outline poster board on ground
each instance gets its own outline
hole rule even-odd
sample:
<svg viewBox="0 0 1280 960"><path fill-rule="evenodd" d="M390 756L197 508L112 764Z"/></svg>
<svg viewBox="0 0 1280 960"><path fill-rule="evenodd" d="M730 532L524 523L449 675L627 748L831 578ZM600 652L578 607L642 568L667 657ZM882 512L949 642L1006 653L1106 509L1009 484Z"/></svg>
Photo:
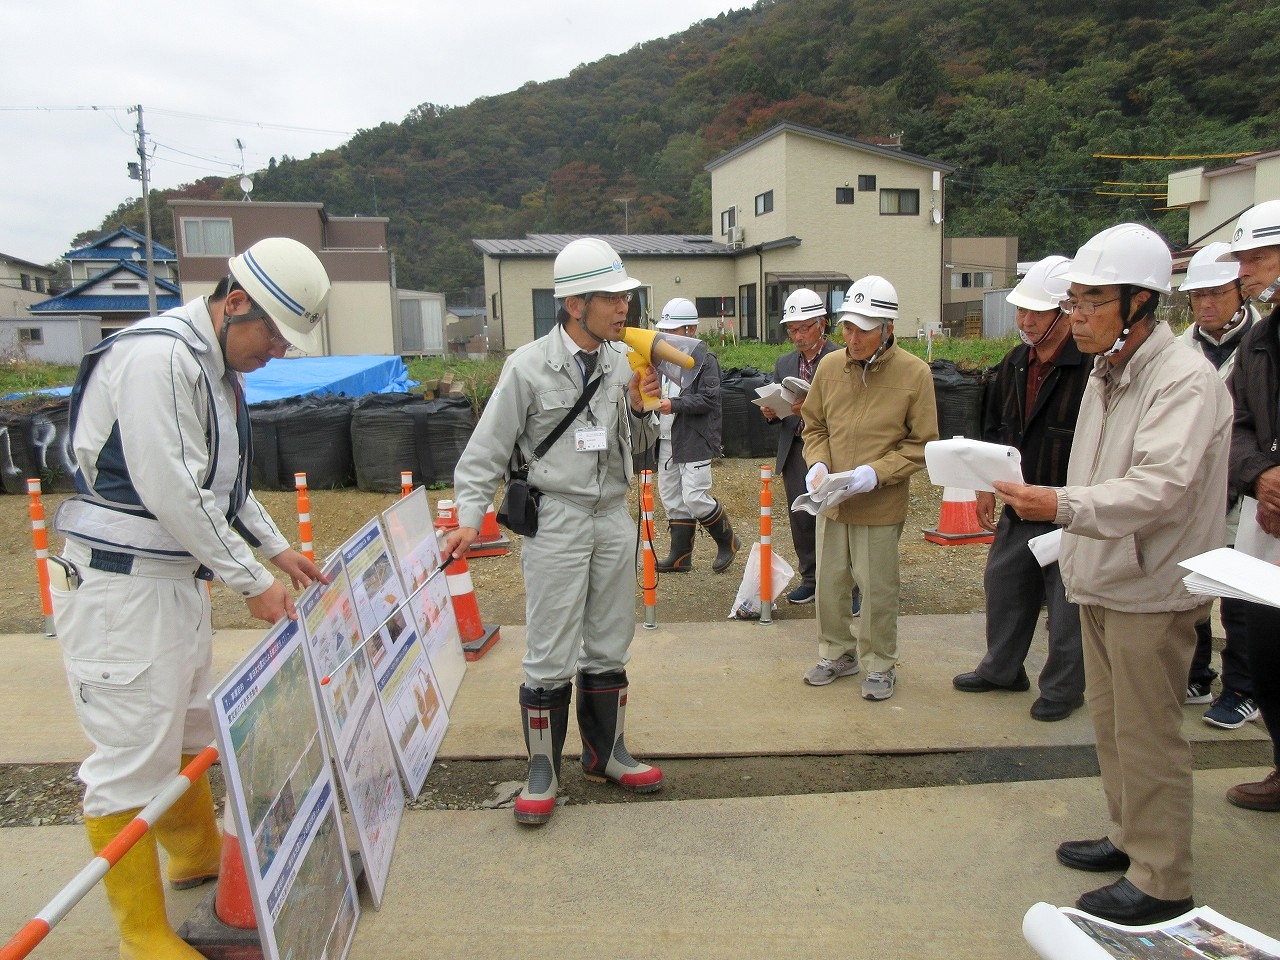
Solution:
<svg viewBox="0 0 1280 960"><path fill-rule="evenodd" d="M313 677L330 677L330 683L316 686L337 763L337 769L364 863L364 872L375 908L380 908L405 804L392 745L382 714L376 686L363 648L352 657L362 637L344 566L335 556L323 568L329 583L315 582L299 597L298 607L305 630L307 652Z"/></svg>
<svg viewBox="0 0 1280 960"><path fill-rule="evenodd" d="M418 634L414 618L406 601L407 595L376 516L351 537L339 550L347 575L362 635L368 636L367 653L383 715L400 769L411 797L418 796L449 723L443 695Z"/></svg>
<svg viewBox="0 0 1280 960"><path fill-rule="evenodd" d="M451 707L467 666L446 577L437 577L420 590L418 589L443 560L435 531L425 488L420 487L384 511L383 520L389 542L403 581L411 594L409 604L421 639L444 698L446 707Z"/></svg>
<svg viewBox="0 0 1280 960"><path fill-rule="evenodd" d="M301 957L346 958L359 918L359 905L330 766L330 758L299 622L285 620L278 622L209 695L230 805L237 827L264 954L270 960Z"/></svg>

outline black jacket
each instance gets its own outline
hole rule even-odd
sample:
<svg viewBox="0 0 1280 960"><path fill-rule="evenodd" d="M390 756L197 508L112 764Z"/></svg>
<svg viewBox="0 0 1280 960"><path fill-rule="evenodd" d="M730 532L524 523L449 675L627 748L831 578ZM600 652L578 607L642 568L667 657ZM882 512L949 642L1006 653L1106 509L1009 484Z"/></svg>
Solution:
<svg viewBox="0 0 1280 960"><path fill-rule="evenodd" d="M1234 414L1229 464L1229 485L1235 494L1252 494L1257 477L1266 470L1280 464L1280 439L1277 435L1277 404L1280 400L1278 373L1280 369L1280 305L1264 319L1254 325L1237 351L1235 365L1227 384L1233 398Z"/></svg>

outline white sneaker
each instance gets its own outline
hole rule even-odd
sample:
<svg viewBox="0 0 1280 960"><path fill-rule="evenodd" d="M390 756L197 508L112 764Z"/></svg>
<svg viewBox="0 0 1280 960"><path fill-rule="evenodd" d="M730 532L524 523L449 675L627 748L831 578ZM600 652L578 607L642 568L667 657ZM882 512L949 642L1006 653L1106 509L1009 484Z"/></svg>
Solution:
<svg viewBox="0 0 1280 960"><path fill-rule="evenodd" d="M895 671L892 667L886 672L870 671L862 684L861 692L864 699L876 701L889 699L893 693L895 681Z"/></svg>
<svg viewBox="0 0 1280 960"><path fill-rule="evenodd" d="M818 686L829 684L839 677L856 675L861 669L857 659L854 655L847 653L834 660L824 658L819 660L817 664L804 675L804 682L809 685Z"/></svg>

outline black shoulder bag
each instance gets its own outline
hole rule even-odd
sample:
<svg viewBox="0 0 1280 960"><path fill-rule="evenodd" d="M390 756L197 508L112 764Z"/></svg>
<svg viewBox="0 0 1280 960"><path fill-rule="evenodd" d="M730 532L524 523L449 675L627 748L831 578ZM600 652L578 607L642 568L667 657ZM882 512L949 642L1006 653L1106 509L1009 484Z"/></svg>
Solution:
<svg viewBox="0 0 1280 960"><path fill-rule="evenodd" d="M497 521L514 533L527 537L535 537L538 527L538 511L541 492L528 484L528 472L533 463L542 458L591 399L603 378L599 376L589 384L569 412L547 437L535 449L531 460L512 472L507 480L503 500L496 514Z"/></svg>

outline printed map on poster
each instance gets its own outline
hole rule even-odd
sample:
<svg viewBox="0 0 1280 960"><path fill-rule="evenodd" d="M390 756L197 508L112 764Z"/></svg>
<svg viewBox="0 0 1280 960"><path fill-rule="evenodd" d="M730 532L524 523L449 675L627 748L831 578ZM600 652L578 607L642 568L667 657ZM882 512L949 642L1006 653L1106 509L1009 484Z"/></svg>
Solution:
<svg viewBox="0 0 1280 960"><path fill-rule="evenodd" d="M308 651L315 676L330 677L330 683L317 686L338 762L339 776L355 828L374 905L380 907L405 804L394 753L378 701L377 689L363 650L343 664L361 638L345 571L339 558L333 558L324 569L330 584L316 582L301 595L297 604L305 627Z"/></svg>
<svg viewBox="0 0 1280 960"><path fill-rule="evenodd" d="M302 957L346 958L355 932L359 909L321 718L299 624L285 619L276 625L209 695L228 793L244 850L246 870L265 954L271 960Z"/></svg>
<svg viewBox="0 0 1280 960"><path fill-rule="evenodd" d="M416 796L424 783L448 724L447 708L405 600L406 595L376 517L352 537L339 551L345 564L362 630L370 630L367 652L383 714L410 796Z"/></svg>
<svg viewBox="0 0 1280 960"><path fill-rule="evenodd" d="M419 487L409 496L401 499L382 513L387 535L403 581L410 591L410 607L429 660L444 697L446 707L451 707L466 670L466 661L445 575L438 576L420 590L423 583L442 561L425 488Z"/></svg>

